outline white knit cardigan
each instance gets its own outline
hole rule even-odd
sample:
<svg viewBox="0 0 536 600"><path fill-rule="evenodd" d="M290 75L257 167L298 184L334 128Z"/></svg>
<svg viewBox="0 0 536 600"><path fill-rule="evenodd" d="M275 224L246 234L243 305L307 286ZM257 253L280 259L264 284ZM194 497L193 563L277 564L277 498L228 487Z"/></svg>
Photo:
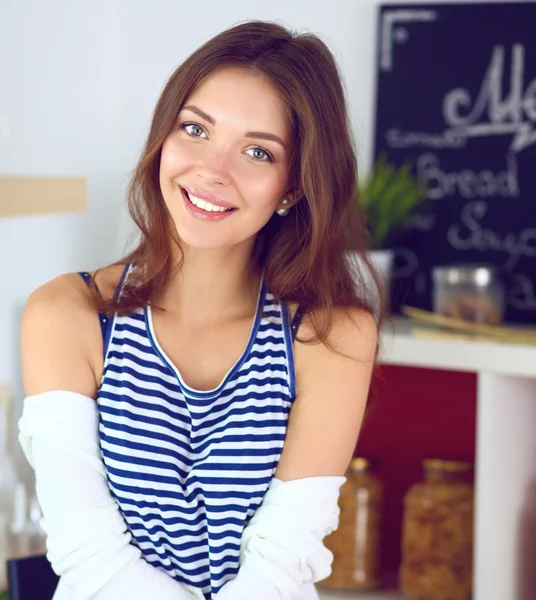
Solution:
<svg viewBox="0 0 536 600"><path fill-rule="evenodd" d="M53 600L110 600L120 598L139 600L156 597L162 600L203 600L204 596L198 588L181 584L144 560L139 549L131 543L131 535L108 486L99 444L98 427L98 408L95 400L72 391L51 391L26 398L19 426L19 439L24 452L36 475L37 495L44 515L42 525L47 537L47 555L60 581ZM215 600L312 600L317 597L312 584L329 576L333 555L323 546L323 538L337 527L339 512L337 500L344 477L312 477L284 482L274 478L261 505L244 531L241 542L239 573L235 579L226 583L216 595Z"/></svg>

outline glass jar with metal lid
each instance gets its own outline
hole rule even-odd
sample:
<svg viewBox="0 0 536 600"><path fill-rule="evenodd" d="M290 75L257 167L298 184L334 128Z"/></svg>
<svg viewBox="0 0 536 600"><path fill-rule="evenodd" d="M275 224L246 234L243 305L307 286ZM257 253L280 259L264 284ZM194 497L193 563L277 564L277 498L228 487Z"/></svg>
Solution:
<svg viewBox="0 0 536 600"><path fill-rule="evenodd" d="M352 460L346 474L347 479L341 488L339 499L340 515L338 529L324 539L324 543L334 556L331 575L318 585L339 589L370 590L380 586L380 542L383 487L379 479L372 471L369 460L358 456Z"/></svg>
<svg viewBox="0 0 536 600"><path fill-rule="evenodd" d="M433 269L434 289L434 311L439 314L468 321L495 325L502 321L504 310L504 289L497 270L493 267L481 265L439 266Z"/></svg>
<svg viewBox="0 0 536 600"><path fill-rule="evenodd" d="M410 600L469 600L472 592L473 532L473 508L472 463L438 460L424 460L425 481L411 486L404 499L404 515L402 533L402 562L400 570L400 583L405 596Z"/></svg>

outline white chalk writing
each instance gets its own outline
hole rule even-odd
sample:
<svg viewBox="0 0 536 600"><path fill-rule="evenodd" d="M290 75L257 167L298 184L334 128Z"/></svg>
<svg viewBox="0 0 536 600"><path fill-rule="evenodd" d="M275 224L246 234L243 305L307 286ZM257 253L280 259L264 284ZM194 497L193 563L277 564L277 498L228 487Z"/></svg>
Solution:
<svg viewBox="0 0 536 600"><path fill-rule="evenodd" d="M510 76L510 89L507 96L503 96L504 58L505 52L504 46L498 45L494 47L489 65L474 104L470 92L465 88L455 88L445 95L443 106L443 115L447 125L451 127L453 132L461 136L474 137L513 134L512 151L518 152L536 143L536 132L532 126L536 121L536 78L531 81L523 92L525 76L525 47L521 44L515 44L512 49ZM478 122L486 115L488 121ZM467 114L462 114L462 110L468 110Z"/></svg>
<svg viewBox="0 0 536 600"><path fill-rule="evenodd" d="M482 225L481 221L486 214L488 207L484 201L479 200L467 203L462 210L459 223L451 224L447 232L447 240L454 249L461 251L468 251L472 250L483 251L491 251L506 254L506 259L503 266L506 271L511 271L516 267L521 257L536 257L536 228L527 228L516 232L498 233Z"/></svg>
<svg viewBox="0 0 536 600"><path fill-rule="evenodd" d="M419 156L417 160L417 177L426 190L428 198L436 200L451 196L459 195L465 199L496 197L518 197L520 193L518 181L517 164L515 155L509 154L507 158L507 170L495 173L490 170L485 170L477 172L468 169L458 172L446 172L441 169L438 157L430 152Z"/></svg>
<svg viewBox="0 0 536 600"><path fill-rule="evenodd" d="M426 232L431 231L434 227L437 218L435 214L431 212L428 213L415 215L410 218L405 229L411 229L422 232Z"/></svg>
<svg viewBox="0 0 536 600"><path fill-rule="evenodd" d="M393 262L392 277L396 279L409 277L418 271L419 263L418 257L414 251L405 247L397 247L392 249L395 255L395 258Z"/></svg>
<svg viewBox="0 0 536 600"><path fill-rule="evenodd" d="M416 147L439 148L451 148L458 149L467 146L467 137L461 136L455 132L448 130L442 133L410 132L404 132L395 128L387 131L385 135L386 141L389 147L394 148Z"/></svg>
<svg viewBox="0 0 536 600"><path fill-rule="evenodd" d="M516 274L512 276L513 283L512 287L508 290L507 297L507 303L514 308L520 310L536 310L536 295L532 281L528 276L521 274Z"/></svg>

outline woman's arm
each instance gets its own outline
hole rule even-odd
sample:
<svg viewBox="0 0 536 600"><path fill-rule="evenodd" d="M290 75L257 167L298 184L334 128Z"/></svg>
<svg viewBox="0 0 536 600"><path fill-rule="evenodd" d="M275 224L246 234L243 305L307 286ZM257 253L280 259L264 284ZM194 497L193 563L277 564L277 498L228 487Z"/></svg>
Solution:
<svg viewBox="0 0 536 600"><path fill-rule="evenodd" d="M135 600L156 597L166 600L189 600L204 598L200 591L180 584L144 561L138 548L130 544L130 535L118 507L109 490L100 452L98 433L98 411L95 398L98 385L95 373L101 368L102 345L98 319L86 291L84 282L76 276L63 276L44 286L32 294L24 311L21 338L24 384L28 394L20 423L20 440L26 455L35 472L37 494L44 514L43 527L47 535L48 556L54 569L63 578L59 584L70 589L63 595L71 600L108 600L125 597Z"/></svg>
<svg viewBox="0 0 536 600"><path fill-rule="evenodd" d="M305 586L328 577L333 555L323 546L323 538L337 527L339 513L337 503L340 485L344 482L344 474L354 451L364 412L376 353L377 331L373 318L366 312L352 310L348 312L337 311L328 341L333 350L322 344L295 344L295 358L297 382L297 396L292 408L283 452L273 481L262 504L244 532L241 545L241 566L237 578L224 585L215 600L244 600L255 597L259 600L301 600L305 593ZM305 338L312 333L310 323L304 322L302 332Z"/></svg>
<svg viewBox="0 0 536 600"><path fill-rule="evenodd" d="M369 313L355 309L345 310L339 309L334 313L333 324L328 340L333 350L321 343L315 344L294 343L297 390L297 397L291 410L285 444L275 476L283 481L316 476L340 476L344 474L353 455L365 410L377 348L377 328L373 318ZM312 333L310 321L303 320L300 336L307 337Z"/></svg>

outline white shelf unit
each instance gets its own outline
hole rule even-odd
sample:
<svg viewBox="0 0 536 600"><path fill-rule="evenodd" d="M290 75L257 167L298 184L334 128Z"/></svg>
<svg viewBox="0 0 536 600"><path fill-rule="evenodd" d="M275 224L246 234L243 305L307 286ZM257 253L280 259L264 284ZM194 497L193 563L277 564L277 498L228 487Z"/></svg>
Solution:
<svg viewBox="0 0 536 600"><path fill-rule="evenodd" d="M475 341L452 339L435 339L418 337L413 334L414 328L409 319L395 317L386 322L381 339L380 363L411 367L450 370L468 372L491 372L497 374L518 377L536 378L536 346L526 346L486 341ZM419 326L419 331L424 328Z"/></svg>
<svg viewBox="0 0 536 600"><path fill-rule="evenodd" d="M414 335L411 321L403 318L395 318L384 327L381 339L380 363L408 367L473 372L477 373L477 415L475 481L474 582L473 600L510 600L518 597L520 589L526 590L527 585L536 585L521 581L522 571L523 546L530 520L524 523L528 501L534 498L536 482L536 347L483 341L419 338ZM536 589L532 590L527 597L536 598ZM531 531L532 536L536 538L536 531Z"/></svg>

